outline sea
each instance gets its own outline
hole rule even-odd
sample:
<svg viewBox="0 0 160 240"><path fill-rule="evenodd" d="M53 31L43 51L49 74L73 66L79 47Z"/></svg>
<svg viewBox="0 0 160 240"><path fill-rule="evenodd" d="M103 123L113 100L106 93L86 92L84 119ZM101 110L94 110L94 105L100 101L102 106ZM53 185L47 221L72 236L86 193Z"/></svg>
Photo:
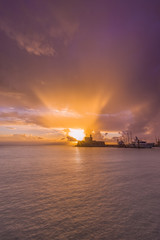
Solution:
<svg viewBox="0 0 160 240"><path fill-rule="evenodd" d="M69 146L0 146L0 240L94 240L160 240L160 148L144 149L96 148L81 148Z"/></svg>

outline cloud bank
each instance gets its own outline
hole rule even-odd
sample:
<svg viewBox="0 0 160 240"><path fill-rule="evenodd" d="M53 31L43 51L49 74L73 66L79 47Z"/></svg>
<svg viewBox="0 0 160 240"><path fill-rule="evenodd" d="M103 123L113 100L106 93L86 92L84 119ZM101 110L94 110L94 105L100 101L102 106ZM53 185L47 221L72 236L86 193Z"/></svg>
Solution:
<svg viewBox="0 0 160 240"><path fill-rule="evenodd" d="M155 0L151 1L116 1L112 2L104 1L48 1L25 1L1 1L0 6L3 11L0 17L0 49L1 53L0 60L0 105L1 109L0 116L1 125L16 124L31 124L48 128L89 128L106 131L114 131L129 130L136 134L150 138L160 134L159 122L160 118L159 106L160 98L160 30L160 2ZM10 112L10 108L15 109Z"/></svg>

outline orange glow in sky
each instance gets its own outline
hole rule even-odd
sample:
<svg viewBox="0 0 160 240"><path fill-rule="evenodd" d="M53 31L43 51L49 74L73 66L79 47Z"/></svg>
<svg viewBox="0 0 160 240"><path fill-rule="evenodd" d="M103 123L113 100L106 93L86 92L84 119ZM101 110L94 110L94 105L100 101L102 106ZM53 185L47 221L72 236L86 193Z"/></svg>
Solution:
<svg viewBox="0 0 160 240"><path fill-rule="evenodd" d="M74 129L70 128L69 131L70 129L69 136L70 136L78 140L83 140L83 139L85 136L84 129Z"/></svg>
<svg viewBox="0 0 160 240"><path fill-rule="evenodd" d="M0 17L0 96L0 142L27 142L49 142L54 141L62 143L72 140L69 135L80 141L84 138L84 129L88 136L91 129L94 140L111 139L116 142L120 132L129 131L141 139L147 138L151 142L160 137L160 112L159 108L160 96L160 84L159 80L160 72L160 50L159 46L160 32L160 15L158 11L160 7L160 1L101 1L96 0L89 4L91 1L67 1L63 0L59 1L10 1L0 0L0 9L4 9Z"/></svg>

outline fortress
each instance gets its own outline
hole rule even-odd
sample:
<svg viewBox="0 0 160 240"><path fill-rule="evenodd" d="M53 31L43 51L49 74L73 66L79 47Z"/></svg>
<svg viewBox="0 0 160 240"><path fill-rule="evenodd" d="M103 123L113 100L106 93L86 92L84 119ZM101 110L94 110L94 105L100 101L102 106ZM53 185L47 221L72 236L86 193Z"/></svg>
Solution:
<svg viewBox="0 0 160 240"><path fill-rule="evenodd" d="M75 146L80 147L106 147L105 142L103 141L99 141L93 140L92 135L89 136L91 137L84 137L86 138L82 141L78 141L77 145Z"/></svg>

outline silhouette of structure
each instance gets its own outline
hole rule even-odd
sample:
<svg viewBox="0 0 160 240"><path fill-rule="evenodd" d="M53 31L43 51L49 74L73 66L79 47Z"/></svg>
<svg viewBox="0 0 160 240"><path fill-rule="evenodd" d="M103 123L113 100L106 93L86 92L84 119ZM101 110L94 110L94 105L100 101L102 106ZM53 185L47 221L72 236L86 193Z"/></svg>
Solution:
<svg viewBox="0 0 160 240"><path fill-rule="evenodd" d="M150 148L154 147L154 143L149 143L145 141L139 140L140 139L136 136L134 141L128 142L128 141L126 142L122 140L123 139L117 141L119 147L132 148Z"/></svg>
<svg viewBox="0 0 160 240"><path fill-rule="evenodd" d="M103 141L97 141L93 140L92 135L88 136L90 137L84 137L86 138L82 141L78 141L77 145L75 146L80 147L106 147L105 142Z"/></svg>

